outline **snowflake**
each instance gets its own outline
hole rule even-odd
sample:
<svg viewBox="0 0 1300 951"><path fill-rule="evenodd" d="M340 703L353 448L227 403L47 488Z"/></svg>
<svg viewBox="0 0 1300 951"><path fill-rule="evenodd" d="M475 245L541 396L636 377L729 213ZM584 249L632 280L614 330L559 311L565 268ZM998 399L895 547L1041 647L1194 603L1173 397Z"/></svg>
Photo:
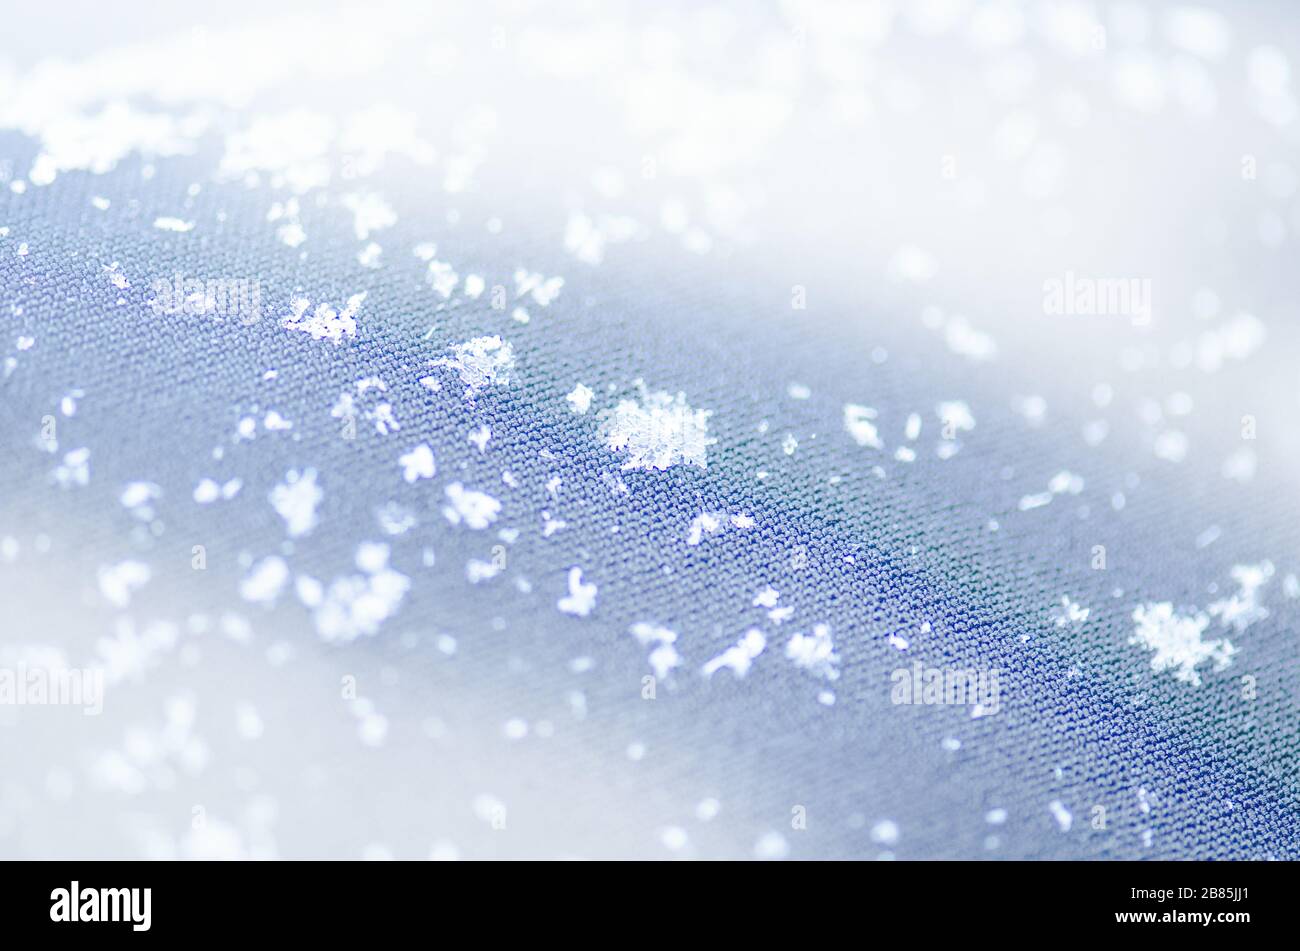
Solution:
<svg viewBox="0 0 1300 951"><path fill-rule="evenodd" d="M824 624L816 624L811 634L795 633L786 644L785 655L799 667L807 670L819 677L832 681L838 679L840 658L835 649L829 626Z"/></svg>
<svg viewBox="0 0 1300 951"><path fill-rule="evenodd" d="M582 569L578 567L572 567L568 574L568 594L557 601L557 607L561 612L581 617L585 617L590 614L596 603L597 585L590 583L583 583L582 578Z"/></svg>
<svg viewBox="0 0 1300 951"><path fill-rule="evenodd" d="M1237 651L1228 639L1205 640L1202 635L1210 622L1210 616L1202 612L1186 615L1176 614L1170 602L1149 602L1134 609L1133 618L1137 626L1128 644L1137 645L1154 652L1151 662L1151 669L1157 673L1173 669L1177 680L1197 686L1202 684L1197 668L1203 663L1212 662L1216 671L1225 669Z"/></svg>
<svg viewBox="0 0 1300 951"><path fill-rule="evenodd" d="M466 397L472 397L484 388L495 385L506 386L511 382L511 373L515 366L515 359L512 346L497 335L474 338L452 347L452 356L432 361L431 365L446 367L455 370L466 387ZM423 382L428 386L432 378L424 378Z"/></svg>
<svg viewBox="0 0 1300 951"><path fill-rule="evenodd" d="M666 392L649 392L641 380L637 384L641 399L621 399L614 410L601 412L603 440L610 450L628 455L622 469L665 470L678 463L707 468L707 447L717 441L708 435L708 421L712 411L694 409L687 404L684 394L678 393L675 397Z"/></svg>

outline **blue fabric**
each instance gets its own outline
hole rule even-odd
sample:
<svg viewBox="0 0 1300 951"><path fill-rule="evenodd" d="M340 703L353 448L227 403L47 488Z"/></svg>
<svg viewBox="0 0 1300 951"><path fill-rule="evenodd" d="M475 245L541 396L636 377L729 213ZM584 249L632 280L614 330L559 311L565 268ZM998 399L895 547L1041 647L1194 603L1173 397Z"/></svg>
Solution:
<svg viewBox="0 0 1300 951"><path fill-rule="evenodd" d="M469 189L447 192L423 162L398 154L356 188L343 176L313 190L216 173L229 151L218 128L196 136L192 155L125 155L107 171L66 170L48 184L0 190L0 309L6 323L0 482L5 664L47 645L82 667L135 644L106 683L104 713L0 706L0 855L868 857L931 858L1297 858L1296 696L1294 447L1285 435L1294 335L1284 323L1289 264L1232 259L1207 273L1195 264L1224 246L1187 233L1169 257L1120 236L1106 251L1081 251L1114 208L1132 212L1146 241L1165 234L1157 208L1224 222L1230 248L1255 239L1230 147L1231 181L1195 199L1152 170L1138 212L1121 197L1090 215L1089 190L1124 178L1081 175L1056 199L1079 215L1072 253L1043 268L1035 233L957 216L958 242L887 197L941 192L940 153L866 142L822 113L794 113L773 145L727 179L751 198L747 229L716 229L707 254L653 223L662 201L689 194L703 208L711 177L638 180L644 143L620 125L603 147L561 133L600 125L571 84L519 59L514 68L564 115L543 117L488 88L496 133L425 126L446 154L487 143ZM1167 602L1190 618L1238 590L1231 569L1267 562L1272 573L1258 596L1267 613L1239 628L1215 613L1203 638L1230 638L1237 652L1223 669L1197 664L1198 685L1151 666L1153 652L1134 640L1136 607ZM656 391L708 412L707 464L633 470L608 440L621 399L645 405ZM1156 329L1043 317L1041 279L1066 271L1154 277ZM390 545L387 564L410 585L372 632L349 639L309 606L294 581L373 577L356 563L365 542ZM643 231L591 263L564 246L576 188L601 166L622 168ZM893 673L916 663L944 670L998 671L999 708L895 703ZM257 282L260 317L157 312L155 281L176 275ZM1263 313L1270 345L1209 375L1168 356L1242 307ZM494 334L514 351L508 383L469 387L449 361L463 342ZM294 328L294 297L342 310L360 292L355 334L331 342ZM367 268L358 219L343 195L380 189L397 220L376 232L383 264ZM322 494L309 530L293 533L271 496L310 469ZM1259 417L1258 473L1245 485L1222 475L1245 414ZM483 530L444 514L453 483L499 500L500 516ZM1155 144L1165 122L1196 137L1247 121L1228 104L1204 127L1171 109L1129 135ZM42 148L39 133L0 131L11 182L29 176ZM897 250L915 242L939 249L940 277L920 283L897 279ZM292 576L270 605L240 594L258 563L280 557ZM638 639L637 624L670 629L680 661L645 694L656 638ZM701 672L754 628L767 643L745 671ZM951 344L959 315L998 337L991 362ZM115 603L104 573L128 560L148 565L149 580ZM826 626L835 662L800 665L789 642ZM293 197L307 243L290 247L267 211ZM1180 425L1196 449L1180 463L1152 450L1152 440ZM590 612L562 608L575 566L597 592ZM1091 86L1084 66L1047 66L1095 93L1094 115L1126 115ZM880 448L845 427L846 406L870 406ZM564 281L545 306L516 282L518 270ZM428 259L452 261L460 283L446 300L432 285ZM412 480L399 458L426 444L437 473ZM1018 224L1051 216L1037 200L1002 198ZM1215 285L1224 312L1193 318L1195 291ZM238 479L237 494L200 505L195 487ZM79 447L90 448L86 483L58 470ZM895 66L927 35L899 23ZM142 512L121 502L135 481L158 487ZM975 425L943 433L954 400L968 407ZM807 165L793 160L823 134L839 144ZM1184 424L1169 407L1171 393L1189 394L1196 411ZM791 616L778 622L758 596L770 586ZM1295 160L1281 130L1266 131L1279 162ZM580 382L594 391L587 414L565 399ZM936 68L916 78L935 96L949 80ZM1103 417L1110 435L1094 446L1079 433ZM237 130L256 114L243 106L220 113ZM501 573L475 583L466 573L497 560ZM1046 402L1045 421L1023 410L1029 395ZM1088 611L1085 620L1062 615L1062 597ZM469 274L485 276L481 297L464 292ZM381 430L380 402L401 428ZM347 392L356 415L334 412ZM293 425L269 430L270 410Z"/></svg>

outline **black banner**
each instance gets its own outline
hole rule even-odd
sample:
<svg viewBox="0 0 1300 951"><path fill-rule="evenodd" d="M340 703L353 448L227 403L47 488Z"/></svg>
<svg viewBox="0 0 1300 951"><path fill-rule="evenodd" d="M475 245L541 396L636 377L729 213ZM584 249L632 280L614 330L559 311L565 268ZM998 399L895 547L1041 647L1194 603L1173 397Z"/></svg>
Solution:
<svg viewBox="0 0 1300 951"><path fill-rule="evenodd" d="M562 863L539 870L537 863L293 862L241 863L55 862L3 863L0 905L7 937L75 937L94 941L196 938L205 941L288 934L337 942L416 932L437 938L436 928L462 928L475 922L495 932L502 923L552 929L625 914L627 928L653 927L655 919L711 919L724 928L767 927L774 914L794 926L851 927L866 937L906 923L919 945L1042 936L1045 926L1067 936L1132 933L1181 941L1196 933L1219 941L1247 937L1262 927L1282 928L1292 916L1282 909L1292 890L1295 870L1285 863L733 863L722 869L711 863Z"/></svg>

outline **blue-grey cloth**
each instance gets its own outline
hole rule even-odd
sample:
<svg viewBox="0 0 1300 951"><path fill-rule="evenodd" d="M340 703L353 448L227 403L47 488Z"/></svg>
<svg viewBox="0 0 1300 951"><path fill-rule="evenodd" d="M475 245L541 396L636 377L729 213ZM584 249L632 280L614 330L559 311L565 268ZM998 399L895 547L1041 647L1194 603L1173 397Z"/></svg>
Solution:
<svg viewBox="0 0 1300 951"><path fill-rule="evenodd" d="M898 10L886 37L773 14L609 13L616 63L577 41L605 21L534 16L503 26L504 66L484 67L498 21L467 9L460 59L435 56L444 35L417 16L384 24L384 61L307 108L344 113L390 98L414 109L437 158L395 153L349 179L357 153L331 132L329 183L307 187L220 171L240 130L314 96L290 77L241 104L133 93L134 108L214 114L185 155L129 150L106 169L68 168L46 185L29 180L58 131L0 127L7 178L0 190L0 439L1 667L56 649L70 668L109 664L103 711L0 705L0 854L8 856L300 856L954 858L1296 858L1297 770L1295 331L1286 322L1294 289L1295 127L1253 107L1275 49L1296 52L1290 15L1254 20L1224 3L1198 28L1152 10L1145 40L1106 6L1107 49L1054 61L1047 5L1029 4L1020 38L987 46L976 13L937 26ZM708 414L706 458L636 469L611 441L622 400L647 407L658 392ZM357 561L364 543L389 545L387 565L410 586L371 631L347 638L310 608L300 584L372 577ZM1152 319L1045 313L1044 282L1069 273L1150 281ZM180 276L257 282L258 316L161 312L155 281ZM1165 603L1207 643L1230 640L1230 657L1155 670L1134 611ZM997 672L997 705L895 702L896 670ZM458 345L487 335L513 348L508 380L474 387L450 365ZM295 297L343 311L359 293L355 330L334 341L295 328ZM309 470L322 495L307 529L294 533L271 496ZM444 512L453 484L497 499L501 512L482 530ZM612 224L594 261L569 242L575 217L637 219L625 234ZM712 164L688 158L719 151L710 122L731 112L756 145ZM375 193L396 213L366 237L347 195ZM269 603L248 594L265 558L280 558L290 574ZM744 668L703 669L752 631L766 643ZM671 70L645 52L662 28L683 44ZM670 630L677 664L658 677L651 656L664 637L637 628ZM674 95L675 75L691 77L665 120L636 91ZM800 642L825 632L835 658L800 664ZM564 279L543 305L516 272ZM417 478L399 460L424 444L437 472ZM429 68L425 98L401 81L404 62ZM1023 68L1032 61L1039 90L987 78ZM117 566L145 564L149 580L121 592ZM444 298L429 260L450 262L459 282ZM873 56L876 68L833 67L842 48ZM203 479L237 492L200 503ZM1202 79L1218 92L1208 113L1194 97ZM580 383L593 391L586 413L567 398ZM783 80L783 39L803 80ZM123 504L132 483L151 484L141 505ZM292 219L307 237L292 247L279 229ZM469 186L444 180L469 155ZM591 184L613 168L621 190ZM1233 568L1267 578L1244 589Z"/></svg>

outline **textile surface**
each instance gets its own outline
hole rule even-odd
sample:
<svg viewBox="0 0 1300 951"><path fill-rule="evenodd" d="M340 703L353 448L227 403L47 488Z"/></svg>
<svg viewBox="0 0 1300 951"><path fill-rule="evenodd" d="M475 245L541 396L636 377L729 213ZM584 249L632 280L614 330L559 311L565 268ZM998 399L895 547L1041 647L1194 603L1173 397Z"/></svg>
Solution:
<svg viewBox="0 0 1300 951"><path fill-rule="evenodd" d="M0 707L0 854L13 857L1296 858L1300 851L1296 328L1296 25L1285 5L955 4L722 6L455 6L234 12L223 23L184 11L99 22L93 9L64 36L35 19L0 46L0 441L0 660L10 691ZM102 684L102 709L35 698L62 673ZM970 695L923 694L928 673L970 675Z"/></svg>

